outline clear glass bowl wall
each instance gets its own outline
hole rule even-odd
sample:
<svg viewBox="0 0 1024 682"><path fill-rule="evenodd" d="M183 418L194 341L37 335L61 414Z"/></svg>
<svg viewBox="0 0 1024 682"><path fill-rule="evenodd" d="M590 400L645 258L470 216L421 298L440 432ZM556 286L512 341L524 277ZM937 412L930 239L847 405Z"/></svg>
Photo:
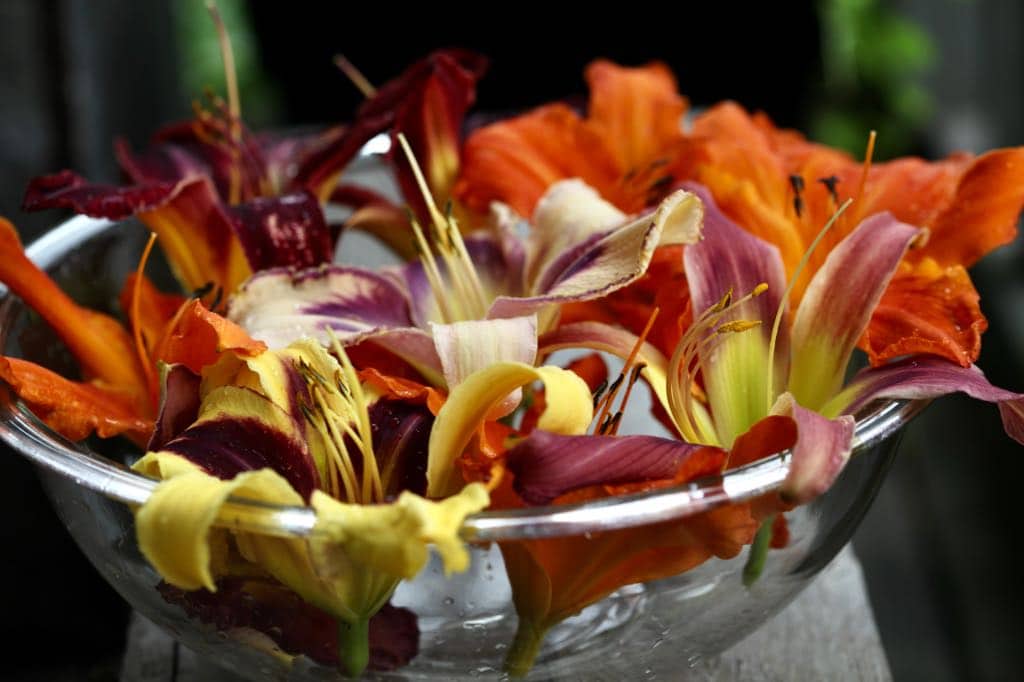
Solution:
<svg viewBox="0 0 1024 682"><path fill-rule="evenodd" d="M868 508L894 456L899 430L920 406L890 402L861 417L858 428L859 447L834 487L824 496L787 514L792 539L786 548L770 551L763 576L749 589L742 586L741 575L748 549L730 561L713 559L679 576L623 588L552 630L529 678L635 679L641 676L675 678L682 667L728 648L784 607L842 549ZM37 463L49 498L74 539L102 575L135 609L191 648L253 679L340 679L342 674L301 657L290 665L228 633L189 619L180 606L165 601L156 588L161 579L138 552L131 509L122 500L144 497L152 483L123 469L140 454L128 442L117 440L72 444L52 433L0 387L0 437ZM516 618L499 548L486 538L519 537L533 533L587 533L616 523L659 519L658 514L687 512L666 492L582 511L571 524L558 511L541 509L526 517L496 513L469 520L465 536L479 538L473 545L470 571L446 580L433 560L418 578L399 587L393 602L416 612L421 634L419 652L410 665L393 673L369 673L379 679L453 679L497 675L515 630ZM71 227L57 228L31 247L31 254L79 303L99 309L114 311L124 276L136 266L147 232L130 221L114 225L79 218ZM26 358L75 377L75 363L48 326L16 299L8 296L0 305L0 346L5 354ZM751 483L742 471L687 487L685 494L693 511ZM761 466L775 482L785 472L785 456ZM289 510L279 510L270 521L262 509L264 522L287 525ZM165 265L153 259L156 280L171 281ZM305 519L298 515L290 532L300 532Z"/></svg>

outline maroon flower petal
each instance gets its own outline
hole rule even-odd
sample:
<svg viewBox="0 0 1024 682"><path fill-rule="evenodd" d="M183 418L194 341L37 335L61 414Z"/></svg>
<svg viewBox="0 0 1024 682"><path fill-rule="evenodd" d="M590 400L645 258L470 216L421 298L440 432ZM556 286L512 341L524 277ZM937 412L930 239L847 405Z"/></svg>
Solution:
<svg viewBox="0 0 1024 682"><path fill-rule="evenodd" d="M1024 395L993 386L977 366L963 367L938 357L919 357L876 368L865 369L858 373L850 383L823 411L827 414L853 414L876 399L930 399L956 392L962 392L976 399L998 404L1006 433L1017 442L1024 444Z"/></svg>
<svg viewBox="0 0 1024 682"><path fill-rule="evenodd" d="M647 436L567 436L536 430L532 434L509 451L507 455L507 467L514 475L514 489L527 504L542 505L569 491L594 485L615 485L673 478L688 459L707 447L676 440Z"/></svg>
<svg viewBox="0 0 1024 682"><path fill-rule="evenodd" d="M161 207L178 192L178 182L151 182L134 186L122 187L90 183L69 169L55 174L35 178L29 183L22 205L23 210L32 211L53 208L66 208L92 217L119 220L143 211L148 211Z"/></svg>
<svg viewBox="0 0 1024 682"><path fill-rule="evenodd" d="M250 404L232 412L215 413L201 418L175 438L164 445L163 450L184 457L210 474L222 479L230 479L242 472L270 468L285 478L306 501L318 485L319 475L308 446L301 437L301 429L296 425L292 432L276 428L274 424L295 424L295 420L278 407L250 389L232 388L242 396L254 396ZM245 409L257 404L266 414L247 416ZM275 412L273 420L267 416Z"/></svg>
<svg viewBox="0 0 1024 682"><path fill-rule="evenodd" d="M267 635L284 651L293 655L304 655L324 665L338 666L337 623L332 617L309 604L283 586L270 580L244 580L237 577L219 580L215 594L205 590L187 591L162 583L157 587L165 600L181 606L190 617L225 631L240 628L251 628ZM383 671L394 670L408 664L418 652L419 632L415 614L407 609L395 607L388 603L369 620L370 669Z"/></svg>
<svg viewBox="0 0 1024 682"><path fill-rule="evenodd" d="M329 229L317 198L309 191L272 198L257 198L229 209L232 224L245 253L250 266L254 272L275 267L307 268L333 260L333 246Z"/></svg>
<svg viewBox="0 0 1024 682"><path fill-rule="evenodd" d="M373 446L386 497L397 496L400 491L407 490L419 495L425 495L427 484L426 473L429 436L435 419L426 406L396 400L382 399L369 406L369 414L372 431ZM358 449L351 447L349 453L357 453Z"/></svg>
<svg viewBox="0 0 1024 682"><path fill-rule="evenodd" d="M182 364L173 364L166 369L160 410L153 433L146 447L146 451L157 451L163 449L167 443L179 435L198 419L200 404L199 394L201 377Z"/></svg>

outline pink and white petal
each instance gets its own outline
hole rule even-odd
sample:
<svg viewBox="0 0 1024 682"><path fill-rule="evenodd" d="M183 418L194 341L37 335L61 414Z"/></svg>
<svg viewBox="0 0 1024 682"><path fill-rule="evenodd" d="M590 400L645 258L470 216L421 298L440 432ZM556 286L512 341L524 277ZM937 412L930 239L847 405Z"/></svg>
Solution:
<svg viewBox="0 0 1024 682"><path fill-rule="evenodd" d="M532 505L545 505L566 492L594 485L615 485L673 478L687 460L706 447L677 440L648 436L612 436L560 435L536 429L507 453L507 467L514 475L514 488L524 501Z"/></svg>
<svg viewBox="0 0 1024 682"><path fill-rule="evenodd" d="M264 341L272 348L283 348L293 341L305 336L327 340L326 328L331 328L342 342L353 343L378 330L413 326L405 293L388 278L370 271L349 267L332 266L299 271L276 269L260 272L249 279L229 302L228 318L242 326L254 338Z"/></svg>
<svg viewBox="0 0 1024 682"><path fill-rule="evenodd" d="M915 357L890 365L862 370L822 411L827 414L855 413L873 401L879 399L930 399L956 392L962 392L976 399L998 404L1006 433L1017 442L1024 444L1024 394L1015 393L992 385L977 366L963 367L938 357Z"/></svg>
<svg viewBox="0 0 1024 682"><path fill-rule="evenodd" d="M921 229L899 222L888 212L869 217L830 252L824 264L813 277L797 310L792 328L792 355L789 390L802 405L817 410L840 390L851 353L862 335L908 247L921 233Z"/></svg>
<svg viewBox="0 0 1024 682"><path fill-rule="evenodd" d="M654 212L604 233L594 233L571 254L571 258L557 258L550 263L549 268L541 277L542 288L535 291L535 295L523 298L501 297L494 301L488 313L488 318L511 317L529 314L549 304L588 300L601 297L628 285L645 273L656 248L662 245L693 243L699 241L703 222L703 205L693 193L677 191L665 199Z"/></svg>
<svg viewBox="0 0 1024 682"><path fill-rule="evenodd" d="M468 376L497 362L517 362L534 365L537 354L537 316L477 321L467 321L444 325L432 324L431 328L437 353L440 359L445 379L450 391L462 383ZM518 406L522 396L521 389L516 389L491 412L488 418L497 419L510 413Z"/></svg>
<svg viewBox="0 0 1024 682"><path fill-rule="evenodd" d="M527 241L527 253L524 272L524 281L527 293L536 294L550 287L551 281L544 281L554 264L561 262L561 267L555 267L556 275L580 255L579 249L596 237L603 236L612 228L625 222L627 215L602 198L597 191L579 179L570 179L557 182L551 186L537 204L532 219L533 228Z"/></svg>
<svg viewBox="0 0 1024 682"><path fill-rule="evenodd" d="M710 349L701 354L701 365L707 393L720 442L726 446L760 419L785 383L788 367L788 337L785 324L780 327L773 358L768 356L773 321L783 301L786 284L784 265L777 247L751 234L731 221L720 211L707 189L688 182L687 187L702 199L705 211L703 240L684 249L683 261L695 317L699 316L732 292L734 299L747 295L764 283L767 290L723 315L719 321L723 323L737 320L760 321L759 328L721 336ZM773 387L769 397L769 376ZM735 390L740 384L745 390Z"/></svg>
<svg viewBox="0 0 1024 682"><path fill-rule="evenodd" d="M828 490L847 462L851 453L855 421L852 416L846 415L831 419L800 406L791 394L783 393L772 408L772 414L787 416L793 419L797 426L797 442L793 445L789 472L780 489L780 494L785 501L792 504L804 504Z"/></svg>

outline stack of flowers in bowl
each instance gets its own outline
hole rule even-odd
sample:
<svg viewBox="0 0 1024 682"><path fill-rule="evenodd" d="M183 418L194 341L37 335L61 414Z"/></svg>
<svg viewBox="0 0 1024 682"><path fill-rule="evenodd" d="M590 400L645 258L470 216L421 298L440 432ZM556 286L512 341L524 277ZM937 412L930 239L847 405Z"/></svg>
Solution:
<svg viewBox="0 0 1024 682"><path fill-rule="evenodd" d="M476 53L437 51L378 89L360 80L367 98L350 124L299 138L257 133L243 125L236 91L208 101L191 121L162 129L144 152L117 147L126 185L98 186L68 171L35 179L25 195L27 210L61 207L99 219L140 221L153 233L109 312L81 306L25 254L10 222L0 222L0 280L51 327L81 368L78 381L17 356L0 356L0 375L21 404L4 414L9 424L32 411L47 442L119 437L135 444L127 458L146 495L132 500L85 481L75 484L122 501L135 552L145 569L111 580L140 610L196 647L255 675L358 675L370 670L446 677L490 671L557 676L563 670L664 669L726 647L784 605L845 543L884 472L891 431L867 433L896 414L896 427L927 399L958 391L998 404L1008 436L1024 442L1024 396L991 386L975 364L986 323L966 268L1013 237L1024 198L1024 148L924 160L874 161L870 137L862 160L814 143L728 101L691 117L671 73L659 63L633 68L596 60L585 72L590 99L584 112L558 102L471 130L465 122L487 63ZM391 249L396 263L380 270L333 263L360 230ZM181 287L163 290L146 275L155 242ZM386 168L399 197L363 183L366 167ZM652 639L622 655L622 645L657 636L674 644L658 650ZM135 225L113 222L102 233L127 237ZM384 139L388 152L368 156L365 145ZM287 512L307 525L274 525Z"/></svg>

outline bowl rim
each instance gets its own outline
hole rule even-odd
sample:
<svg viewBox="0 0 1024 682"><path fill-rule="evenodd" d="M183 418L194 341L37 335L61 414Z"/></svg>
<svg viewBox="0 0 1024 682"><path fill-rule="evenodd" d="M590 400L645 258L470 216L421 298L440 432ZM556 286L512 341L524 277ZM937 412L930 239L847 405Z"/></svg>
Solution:
<svg viewBox="0 0 1024 682"><path fill-rule="evenodd" d="M533 539L584 534L632 527L683 518L731 503L740 503L778 489L788 474L792 454L788 449L739 468L674 487L577 503L479 512L466 518L459 532L465 540L482 542ZM17 400L10 388L0 379L0 439L39 466L111 499L134 507L147 501L159 481L139 474L53 432ZM232 496L223 507L214 524L219 527L282 537L304 537L315 533L316 514L311 507L275 505ZM25 249L30 259L45 270L54 266L77 247L118 224L114 221L77 215L47 232ZM927 400L892 400L876 402L857 415L852 455L869 450L897 432L927 405ZM16 313L13 296L0 284L0 351L6 346L9 323Z"/></svg>

